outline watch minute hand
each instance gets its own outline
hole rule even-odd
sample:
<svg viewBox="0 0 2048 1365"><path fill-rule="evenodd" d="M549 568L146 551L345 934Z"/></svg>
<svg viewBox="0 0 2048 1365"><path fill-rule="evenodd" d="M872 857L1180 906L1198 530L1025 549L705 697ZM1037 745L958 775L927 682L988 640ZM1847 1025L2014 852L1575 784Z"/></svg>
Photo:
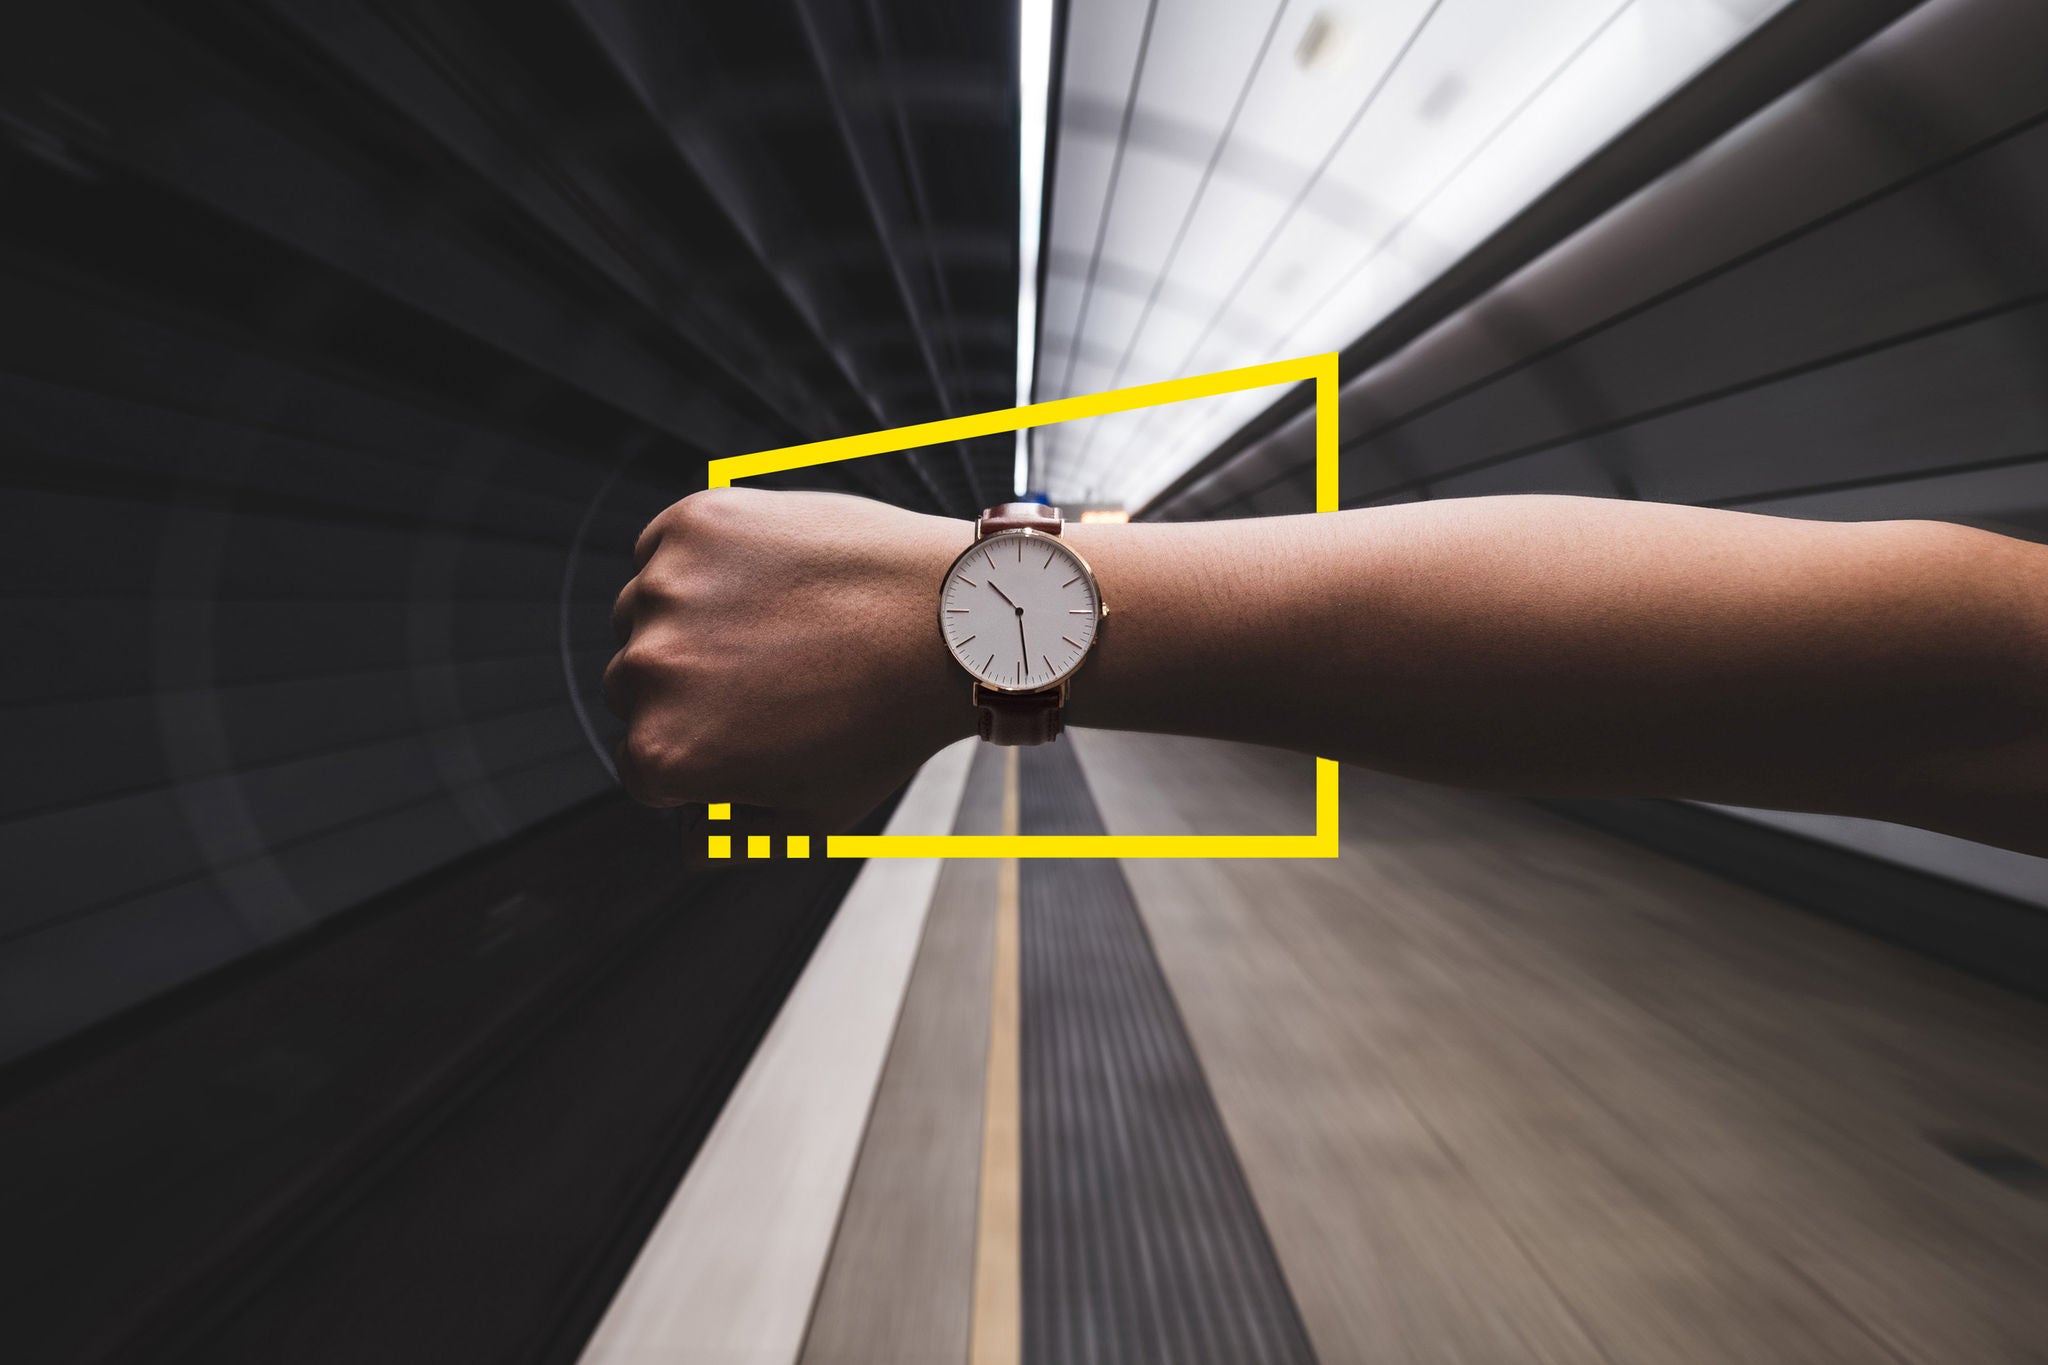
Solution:
<svg viewBox="0 0 2048 1365"><path fill-rule="evenodd" d="M1005 602L1016 609L1018 605L991 580L987 580L989 586L1001 596Z"/></svg>

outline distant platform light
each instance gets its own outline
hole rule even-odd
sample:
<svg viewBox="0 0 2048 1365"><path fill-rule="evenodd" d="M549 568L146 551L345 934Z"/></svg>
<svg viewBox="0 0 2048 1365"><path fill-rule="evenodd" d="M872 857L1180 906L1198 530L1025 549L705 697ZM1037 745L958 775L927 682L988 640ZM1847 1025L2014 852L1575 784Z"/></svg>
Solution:
<svg viewBox="0 0 2048 1365"><path fill-rule="evenodd" d="M1354 49L1351 26L1339 12L1325 9L1310 17L1295 51L1296 63L1305 71L1318 73L1336 71L1348 64Z"/></svg>
<svg viewBox="0 0 2048 1365"><path fill-rule="evenodd" d="M1130 521L1130 513L1123 509L1094 509L1082 511L1079 519L1084 523L1124 523Z"/></svg>

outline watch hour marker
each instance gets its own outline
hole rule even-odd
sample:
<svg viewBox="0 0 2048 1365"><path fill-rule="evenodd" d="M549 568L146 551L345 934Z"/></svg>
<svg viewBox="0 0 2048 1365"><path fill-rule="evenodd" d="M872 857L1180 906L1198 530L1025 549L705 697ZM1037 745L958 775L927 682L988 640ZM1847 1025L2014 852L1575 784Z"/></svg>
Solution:
<svg viewBox="0 0 2048 1365"><path fill-rule="evenodd" d="M1054 671L1054 666L1048 656L1042 655L1042 659L1045 663L1048 674Z"/></svg>
<svg viewBox="0 0 2048 1365"><path fill-rule="evenodd" d="M992 556L989 551L985 548L983 552L984 558L989 565L991 571L994 567Z"/></svg>
<svg viewBox="0 0 2048 1365"><path fill-rule="evenodd" d="M1061 585L1062 588L1069 586L1076 582L1080 581L1082 575L1077 575Z"/></svg>
<svg viewBox="0 0 2048 1365"><path fill-rule="evenodd" d="M995 656L992 652L984 666L984 673L992 669L993 661Z"/></svg>
<svg viewBox="0 0 2048 1365"><path fill-rule="evenodd" d="M1016 543L1017 553L1017 562L1021 563L1022 538L1019 538Z"/></svg>
<svg viewBox="0 0 2048 1365"><path fill-rule="evenodd" d="M1043 569L1048 567L1057 553L1056 549L1049 550L1047 559L1041 567Z"/></svg>
<svg viewBox="0 0 2048 1365"><path fill-rule="evenodd" d="M962 582L966 583L970 586L979 586L979 584L973 580L966 579L963 575L956 575Z"/></svg>
<svg viewBox="0 0 2048 1365"><path fill-rule="evenodd" d="M972 609L964 608L949 608L946 610L950 613L969 613Z"/></svg>
<svg viewBox="0 0 2048 1365"><path fill-rule="evenodd" d="M1062 640L1078 649L1083 647L1079 642L1075 641L1068 637L1062 635Z"/></svg>
<svg viewBox="0 0 2048 1365"><path fill-rule="evenodd" d="M1073 614L1094 615L1092 609L1070 609L1068 614Z"/></svg>
<svg viewBox="0 0 2048 1365"><path fill-rule="evenodd" d="M957 642L958 645L962 647L977 637L972 634L964 639Z"/></svg>

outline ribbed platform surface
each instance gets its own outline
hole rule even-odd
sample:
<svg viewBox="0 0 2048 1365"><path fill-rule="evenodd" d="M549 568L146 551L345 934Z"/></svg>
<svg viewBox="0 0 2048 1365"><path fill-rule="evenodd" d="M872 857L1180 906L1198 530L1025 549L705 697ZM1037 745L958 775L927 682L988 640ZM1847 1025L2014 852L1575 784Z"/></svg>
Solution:
<svg viewBox="0 0 2048 1365"><path fill-rule="evenodd" d="M1311 1361L1313 1352L1181 1018L1160 971L1119 862L1026 861L1020 892L1023 1346L1028 1365ZM1103 824L1069 742L1022 751L1020 786L1023 833L1102 833Z"/></svg>

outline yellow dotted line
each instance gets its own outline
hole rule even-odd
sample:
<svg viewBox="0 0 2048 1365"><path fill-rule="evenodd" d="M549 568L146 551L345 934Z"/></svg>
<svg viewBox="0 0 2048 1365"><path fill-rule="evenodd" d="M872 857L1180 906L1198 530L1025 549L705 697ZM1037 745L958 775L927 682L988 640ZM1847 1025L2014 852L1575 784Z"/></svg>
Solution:
<svg viewBox="0 0 2048 1365"><path fill-rule="evenodd" d="M707 856L712 859L729 859L733 857L733 837L724 833L707 836ZM771 835L751 835L746 837L746 857L750 859L765 859L773 857ZM785 837L785 852L787 857L794 859L808 858L810 854L810 837L805 835L790 835ZM715 821L729 821L732 817L731 803L711 803L708 807L708 819Z"/></svg>

